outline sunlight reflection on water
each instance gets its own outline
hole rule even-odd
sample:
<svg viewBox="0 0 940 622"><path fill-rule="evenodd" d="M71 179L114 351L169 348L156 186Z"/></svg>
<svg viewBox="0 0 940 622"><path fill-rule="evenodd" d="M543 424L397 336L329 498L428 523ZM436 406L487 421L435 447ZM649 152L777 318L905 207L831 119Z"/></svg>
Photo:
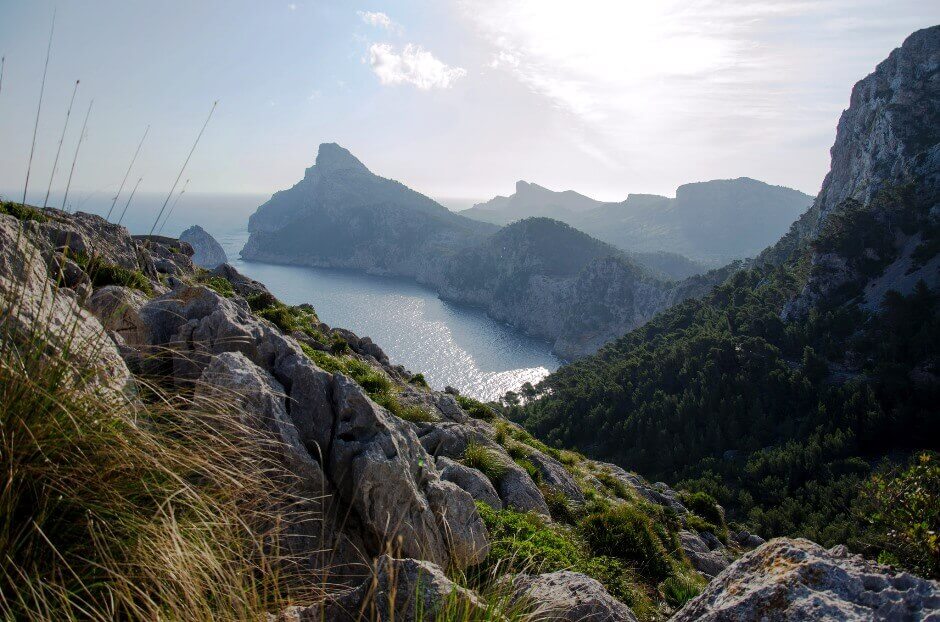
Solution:
<svg viewBox="0 0 940 622"><path fill-rule="evenodd" d="M218 236L232 263L239 271L266 284L274 294L289 304L310 303L315 307L320 318L329 325L347 328L361 336L369 336L384 349L393 363L400 363L410 370L423 373L430 385L438 390L449 384L468 395L485 400L494 400L509 390L516 390L525 382L537 382L559 366L560 361L551 354L549 343L529 337L488 317L481 311L444 302L431 290L404 279L376 277L350 271L275 265L240 260L237 256L247 237L245 232Z"/></svg>

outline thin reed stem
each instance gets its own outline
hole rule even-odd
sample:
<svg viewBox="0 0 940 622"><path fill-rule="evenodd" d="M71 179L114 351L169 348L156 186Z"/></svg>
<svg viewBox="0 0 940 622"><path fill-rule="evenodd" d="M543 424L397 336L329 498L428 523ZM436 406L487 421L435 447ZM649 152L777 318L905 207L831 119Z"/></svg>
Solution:
<svg viewBox="0 0 940 622"><path fill-rule="evenodd" d="M91 100L87 111L85 117L77 145L64 195L63 200L63 205L62 209L66 211L66 203L71 183L78 158L80 148L86 133L87 124L94 100Z"/></svg>
<svg viewBox="0 0 940 622"><path fill-rule="evenodd" d="M105 218L105 219L109 221L116 203L122 191L133 166L137 158L146 137L149 132L150 125L148 125L139 143L130 163L116 195L114 197L110 208Z"/></svg>
<svg viewBox="0 0 940 622"><path fill-rule="evenodd" d="M166 216L163 220L163 222L158 231L160 233L166 225L173 212L180 201L188 186L190 179L187 179L184 183L184 185L182 189L172 204L171 204Z"/></svg>
<svg viewBox="0 0 940 622"><path fill-rule="evenodd" d="M142 181L142 176L136 183L131 193L128 198L120 217L117 223L119 225L121 224L133 197L137 189Z"/></svg>
<svg viewBox="0 0 940 622"><path fill-rule="evenodd" d="M3 77L5 65L5 56L1 57L0 58L0 92L2 92L2 87Z"/></svg>
<svg viewBox="0 0 940 622"><path fill-rule="evenodd" d="M57 149L47 190L43 203L43 208L48 207L48 201L57 166L68 125L71 111L74 103L80 81L76 80L69 106L67 112L63 129Z"/></svg>
<svg viewBox="0 0 940 622"><path fill-rule="evenodd" d="M153 235L155 229L160 220L169 201L173 194L178 183L208 124L218 104L218 99L213 104L209 114L196 139L193 146L188 155L166 199L157 216L149 234Z"/></svg>
<svg viewBox="0 0 940 622"><path fill-rule="evenodd" d="M39 120L40 118L45 85L53 38L56 14L54 8L45 62L37 111L27 169L22 204L25 206L32 163L34 155Z"/></svg>

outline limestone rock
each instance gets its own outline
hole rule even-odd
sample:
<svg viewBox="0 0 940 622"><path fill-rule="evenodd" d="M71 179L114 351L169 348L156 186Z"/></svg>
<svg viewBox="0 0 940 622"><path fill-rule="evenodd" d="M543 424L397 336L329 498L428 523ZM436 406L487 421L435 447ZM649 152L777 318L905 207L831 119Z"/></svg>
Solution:
<svg viewBox="0 0 940 622"><path fill-rule="evenodd" d="M198 225L194 225L180 234L179 239L189 244L193 249L192 261L197 266L208 269L212 269L228 261L225 251L217 241L207 232Z"/></svg>
<svg viewBox="0 0 940 622"><path fill-rule="evenodd" d="M828 551L807 540L782 538L773 540L748 553L725 570L707 586L704 592L684 606L673 618L673 622L734 620L741 622L805 621L934 620L940 618L940 585L865 560L857 556L848 556L845 551Z"/></svg>
<svg viewBox="0 0 940 622"><path fill-rule="evenodd" d="M489 479L479 471L456 462L444 456L439 456L436 460L437 467L440 472L441 479L453 483L466 492L475 500L484 502L496 509L503 509L503 504L496 491Z"/></svg>
<svg viewBox="0 0 940 622"><path fill-rule="evenodd" d="M679 535L681 548L690 561L693 567L707 577L711 578L717 575L731 563L723 548L717 548L713 550L705 540L697 534L686 530L680 530Z"/></svg>
<svg viewBox="0 0 940 622"><path fill-rule="evenodd" d="M459 619L484 619L486 607L476 595L450 581L439 567L428 562L414 559L393 559L386 555L376 561L373 575L357 588L344 594L330 597L324 602L307 607L291 607L276 617L277 622L359 622L366 620L377 622L415 622L444 619L444 612L461 612Z"/></svg>
<svg viewBox="0 0 940 622"><path fill-rule="evenodd" d="M4 337L19 341L31 340L37 331L41 331L47 355L72 363L75 381L87 382L117 397L130 380L130 373L114 344L97 319L77 304L74 293L54 286L39 248L31 242L19 221L7 215L0 215L0 312L4 326Z"/></svg>
<svg viewBox="0 0 940 622"><path fill-rule="evenodd" d="M112 331L121 336L126 344L131 347L137 347L144 346L150 343L147 327L140 316L140 311L148 301L146 297L139 292L130 288L114 285L99 288L91 295L86 304L88 310L94 314L108 331Z"/></svg>
<svg viewBox="0 0 940 622"><path fill-rule="evenodd" d="M533 618L541 621L552 622L636 622L636 618L630 608L610 595L600 582L583 574L569 571L560 571L538 575L516 575L503 580L508 582L516 599L525 599L533 608Z"/></svg>

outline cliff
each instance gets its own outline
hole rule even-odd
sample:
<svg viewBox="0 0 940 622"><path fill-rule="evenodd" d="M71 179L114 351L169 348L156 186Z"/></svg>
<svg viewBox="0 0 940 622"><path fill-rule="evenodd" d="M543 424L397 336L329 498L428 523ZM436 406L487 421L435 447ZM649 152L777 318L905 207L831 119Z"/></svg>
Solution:
<svg viewBox="0 0 940 622"><path fill-rule="evenodd" d="M187 243L193 248L194 252L192 257L193 263L200 267L210 269L227 262L227 257L221 245L207 232L198 225L194 225L180 234L180 240Z"/></svg>

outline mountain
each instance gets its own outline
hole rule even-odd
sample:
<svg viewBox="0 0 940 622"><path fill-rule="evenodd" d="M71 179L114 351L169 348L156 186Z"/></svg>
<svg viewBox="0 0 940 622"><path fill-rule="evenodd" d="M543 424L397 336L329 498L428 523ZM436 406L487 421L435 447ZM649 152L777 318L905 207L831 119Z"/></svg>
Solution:
<svg viewBox="0 0 940 622"><path fill-rule="evenodd" d="M553 351L564 358L572 359L592 353L609 340L645 322L657 312L687 297L704 294L720 277L716 274L674 282L655 274L635 259L600 241L557 220L539 217L520 220L503 228L479 245L462 250L447 262L434 284L444 299L485 308L492 317L553 342Z"/></svg>
<svg viewBox="0 0 940 622"><path fill-rule="evenodd" d="M746 178L686 184L678 188L674 199L658 195L632 194L621 203L600 202L571 191L554 192L533 184L518 181L515 194L508 197L498 197L459 213L482 221L504 224L530 216L546 216L560 220L628 252L671 252L712 265L721 265L729 261L753 256L777 240L812 202L812 197L795 190Z"/></svg>
<svg viewBox="0 0 940 622"><path fill-rule="evenodd" d="M192 259L194 264L201 267L209 269L213 268L228 261L225 251L217 241L207 232L198 225L194 225L181 233L179 239L193 247L194 253Z"/></svg>
<svg viewBox="0 0 940 622"><path fill-rule="evenodd" d="M3 353L0 429L8 442L3 453L6 488L0 516L10 528L0 583L0 611L5 619L136 619L405 620L530 620L550 612L554 619L622 622L713 619L814 619L822 596L832 619L935 618L940 597L938 584L802 540L778 539L769 542L728 521L713 497L652 483L633 472L545 444L505 417L506 407L429 387L422 376L396 364L370 339L320 322L312 305L289 306L227 264L209 272L193 267L190 245L165 236L135 236L98 216L0 202L0 349ZM533 249L547 261L544 272L570 274L573 266ZM553 242L581 236L539 220L527 226L553 229ZM591 259L598 244L582 240L575 263ZM935 509L928 487L915 498Z"/></svg>
<svg viewBox="0 0 940 622"><path fill-rule="evenodd" d="M592 353L604 343L649 319L654 313L679 300L704 293L723 273L696 276L706 268L675 254L663 252L624 252L560 222L546 218L523 219L501 229L451 212L434 201L396 182L376 176L346 150L332 143L321 145L315 165L307 170L303 180L290 189L276 193L250 218L250 238L241 253L247 259L302 265L354 268L374 273L407 276L436 289L443 298L484 308L491 316L553 343L556 353L568 359ZM521 196L537 198L555 194L537 186L520 181ZM573 209L589 210L591 200L572 193L561 193Z"/></svg>
<svg viewBox="0 0 940 622"><path fill-rule="evenodd" d="M713 495L727 509L729 519L745 522L761 533L809 537L826 545L844 542L857 551L939 576L938 550L924 534L940 525L936 512L913 510L921 528L900 517L924 486L937 486L936 453L940 446L940 426L936 406L940 401L940 135L940 26L915 32L852 91L849 108L841 115L831 153L832 164L818 197L782 239L762 253L749 269L739 271L703 298L685 301L588 357L561 368L542 383L527 404L511 415L547 441L577 446L594 457L631 465L647 476ZM887 490L899 473L906 473L897 487ZM903 464L910 455L913 465L905 472Z"/></svg>
<svg viewBox="0 0 940 622"><path fill-rule="evenodd" d="M249 221L250 237L240 255L246 259L303 265L354 268L372 273L424 277L434 264L455 251L482 239L497 227L454 214L436 202L396 181L375 176L347 150L335 144L322 144L319 149L315 165L307 169L303 179L291 188L276 193L252 215Z"/></svg>
<svg viewBox="0 0 940 622"><path fill-rule="evenodd" d="M498 196L486 202L477 204L466 210L460 211L461 215L500 225L505 225L516 220L536 216L549 217L569 223L576 215L600 207L603 203L580 194L571 190L559 192L549 190L539 185L520 180L516 184L514 194L508 197Z"/></svg>

